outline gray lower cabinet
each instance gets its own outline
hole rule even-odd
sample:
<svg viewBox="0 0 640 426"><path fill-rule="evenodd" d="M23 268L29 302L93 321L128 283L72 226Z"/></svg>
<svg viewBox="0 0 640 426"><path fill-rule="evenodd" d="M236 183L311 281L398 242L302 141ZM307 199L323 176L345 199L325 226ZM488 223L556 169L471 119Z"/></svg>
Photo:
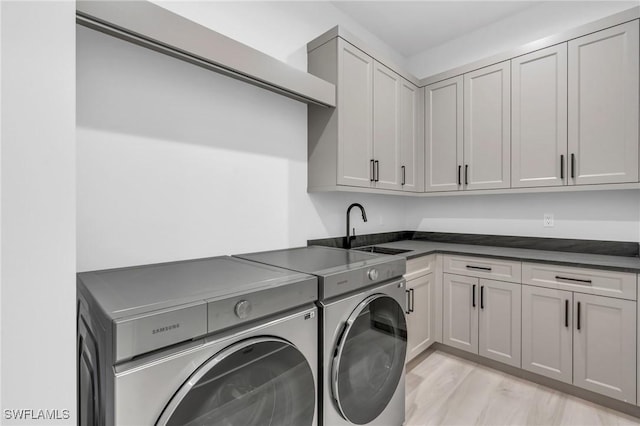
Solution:
<svg viewBox="0 0 640 426"><path fill-rule="evenodd" d="M435 278L433 273L432 273L413 279L406 282L407 294L407 361L409 361L429 347L435 340L435 315L436 309Z"/></svg>
<svg viewBox="0 0 640 426"><path fill-rule="evenodd" d="M521 284L511 283L484 279L480 279L479 342L478 354L491 359L516 367L521 367Z"/></svg>
<svg viewBox="0 0 640 426"><path fill-rule="evenodd" d="M570 185L583 184L638 182L639 48L639 26L638 19L630 22L587 35L568 42L568 145L569 151Z"/></svg>
<svg viewBox="0 0 640 426"><path fill-rule="evenodd" d="M464 350L484 356L509 365L520 367L520 351L521 305L520 284L510 283L445 273L443 280L443 316L443 343Z"/></svg>
<svg viewBox="0 0 640 426"><path fill-rule="evenodd" d="M636 302L627 300L554 289L522 285L522 368L535 373L633 404L636 400Z"/></svg>
<svg viewBox="0 0 640 426"><path fill-rule="evenodd" d="M479 307L477 302L478 286L478 278L444 273L443 278L443 343L447 345L473 353L478 353L478 311Z"/></svg>
<svg viewBox="0 0 640 426"><path fill-rule="evenodd" d="M573 381L574 385L620 400L635 404L636 400L636 303L632 301L584 294L574 293L573 307L575 316Z"/></svg>
<svg viewBox="0 0 640 426"><path fill-rule="evenodd" d="M573 346L573 293L569 291L523 285L522 290L522 368L529 371L567 383L572 384Z"/></svg>

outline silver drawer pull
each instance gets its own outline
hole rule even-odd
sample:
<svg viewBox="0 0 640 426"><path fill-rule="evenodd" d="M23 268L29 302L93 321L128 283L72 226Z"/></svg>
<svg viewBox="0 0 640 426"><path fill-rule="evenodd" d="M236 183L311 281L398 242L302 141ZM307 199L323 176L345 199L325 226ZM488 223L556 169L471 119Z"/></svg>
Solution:
<svg viewBox="0 0 640 426"><path fill-rule="evenodd" d="M466 268L471 269L481 270L486 271L490 271L493 269L490 267L482 267L478 266L466 265Z"/></svg>
<svg viewBox="0 0 640 426"><path fill-rule="evenodd" d="M579 279L575 278L566 277L560 276L555 276L555 279L573 281L583 283L591 284L592 282L592 280Z"/></svg>

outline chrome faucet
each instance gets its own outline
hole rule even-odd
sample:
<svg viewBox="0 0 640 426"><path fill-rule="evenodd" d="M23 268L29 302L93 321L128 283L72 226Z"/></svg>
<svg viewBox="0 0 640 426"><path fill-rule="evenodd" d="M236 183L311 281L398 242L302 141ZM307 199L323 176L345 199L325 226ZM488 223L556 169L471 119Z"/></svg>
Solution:
<svg viewBox="0 0 640 426"><path fill-rule="evenodd" d="M357 207L361 210L362 214L362 218L364 222L368 222L367 221L366 213L364 208L361 204L357 203L353 203L348 207L346 215L346 234L345 249L351 249L351 241L356 238L355 233L355 227L353 230L353 235L350 235L350 212L353 207Z"/></svg>

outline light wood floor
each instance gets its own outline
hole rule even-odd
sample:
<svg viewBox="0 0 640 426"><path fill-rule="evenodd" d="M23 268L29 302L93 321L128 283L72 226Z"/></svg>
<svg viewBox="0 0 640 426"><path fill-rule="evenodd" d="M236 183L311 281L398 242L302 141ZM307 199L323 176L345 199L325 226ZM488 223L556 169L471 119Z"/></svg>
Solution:
<svg viewBox="0 0 640 426"><path fill-rule="evenodd" d="M408 365L406 380L406 426L441 425L574 425L578 426L595 425L640 425L639 419L602 407L564 393L542 386L440 351L430 350Z"/></svg>

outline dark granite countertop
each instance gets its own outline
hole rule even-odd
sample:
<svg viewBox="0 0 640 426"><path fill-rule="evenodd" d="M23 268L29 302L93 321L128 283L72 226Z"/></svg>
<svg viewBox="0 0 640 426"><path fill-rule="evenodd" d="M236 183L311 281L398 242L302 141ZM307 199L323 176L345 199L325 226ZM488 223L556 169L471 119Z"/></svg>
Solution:
<svg viewBox="0 0 640 426"><path fill-rule="evenodd" d="M449 243L415 240L404 240L375 245L382 247L412 250L400 255L410 259L433 253L440 253L489 257L513 260L554 264L566 266L585 267L640 273L640 257L635 257L566 252L532 249Z"/></svg>

